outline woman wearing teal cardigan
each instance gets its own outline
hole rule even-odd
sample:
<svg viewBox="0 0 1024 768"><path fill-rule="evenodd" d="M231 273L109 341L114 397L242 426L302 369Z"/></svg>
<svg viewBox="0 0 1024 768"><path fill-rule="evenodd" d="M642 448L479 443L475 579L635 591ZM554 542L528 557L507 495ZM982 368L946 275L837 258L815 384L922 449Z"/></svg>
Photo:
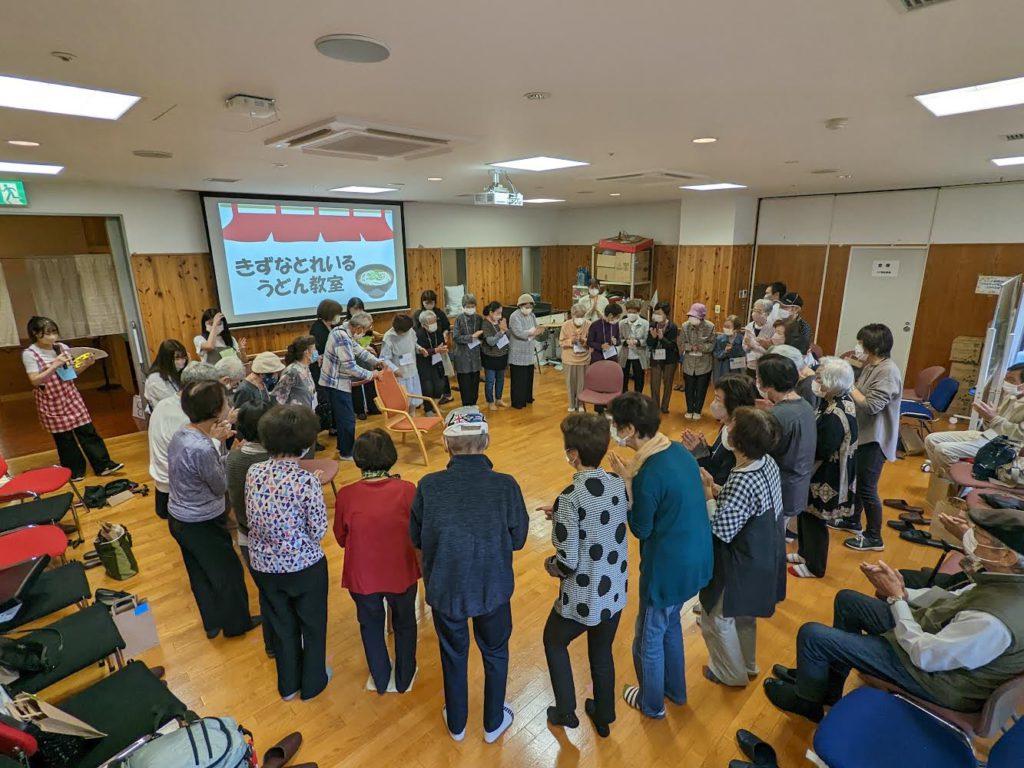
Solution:
<svg viewBox="0 0 1024 768"><path fill-rule="evenodd" d="M663 718L665 698L679 705L686 703L684 652L680 614L683 604L694 596L711 580L713 564L711 533L699 467L690 452L658 431L661 416L658 405L648 396L633 392L616 397L609 406L613 437L618 444L632 448L638 453L629 464L614 454L610 457L614 471L626 478L630 497L629 528L640 541L640 603L633 646L634 663L638 677L638 686L625 686L623 699L648 717Z"/></svg>

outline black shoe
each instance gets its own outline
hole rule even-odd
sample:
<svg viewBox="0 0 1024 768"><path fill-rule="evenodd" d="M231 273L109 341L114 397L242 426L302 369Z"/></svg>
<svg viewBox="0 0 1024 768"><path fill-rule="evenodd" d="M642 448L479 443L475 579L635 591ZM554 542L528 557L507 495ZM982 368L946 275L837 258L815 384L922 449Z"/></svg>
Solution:
<svg viewBox="0 0 1024 768"><path fill-rule="evenodd" d="M771 673L776 679L795 685L797 669L787 667L781 664L775 664L772 668Z"/></svg>
<svg viewBox="0 0 1024 768"><path fill-rule="evenodd" d="M772 678L764 681L764 688L766 696L772 704L783 711L798 715L817 723L823 718L824 712L822 705L811 702L800 697L797 692L795 685Z"/></svg>
<svg viewBox="0 0 1024 768"><path fill-rule="evenodd" d="M85 478L84 474L81 474L73 476L68 481L74 483L79 482L84 482Z"/></svg>
<svg viewBox="0 0 1024 768"><path fill-rule="evenodd" d="M741 750L753 765L768 768L777 766L777 756L773 747L755 734L745 729L739 729L736 734L736 741Z"/></svg>
<svg viewBox="0 0 1024 768"><path fill-rule="evenodd" d="M557 712L556 708L552 706L547 708L547 720L552 726L570 728L575 728L579 726L579 720L575 713L567 715L561 715Z"/></svg>
<svg viewBox="0 0 1024 768"><path fill-rule="evenodd" d="M862 535L856 537L852 537L844 541L844 546L855 551L872 551L879 552L884 551L884 544L882 539L878 537L870 537Z"/></svg>
<svg viewBox="0 0 1024 768"><path fill-rule="evenodd" d="M358 420L364 421L368 418L366 413L357 413L356 416Z"/></svg>
<svg viewBox="0 0 1024 768"><path fill-rule="evenodd" d="M124 463L114 462L105 469L97 474L100 476L107 476L115 473L124 468Z"/></svg>
<svg viewBox="0 0 1024 768"><path fill-rule="evenodd" d="M840 519L830 520L826 522L827 527L833 530L845 531L859 533L862 531L861 525L854 520L845 518Z"/></svg>
<svg viewBox="0 0 1024 768"><path fill-rule="evenodd" d="M206 637L211 640L215 638L220 634L221 630L219 629L214 629L210 630L206 630Z"/></svg>
<svg viewBox="0 0 1024 768"><path fill-rule="evenodd" d="M596 703L594 699L586 699L584 708L587 715L599 736L606 739L610 734L610 729L609 724L596 719Z"/></svg>

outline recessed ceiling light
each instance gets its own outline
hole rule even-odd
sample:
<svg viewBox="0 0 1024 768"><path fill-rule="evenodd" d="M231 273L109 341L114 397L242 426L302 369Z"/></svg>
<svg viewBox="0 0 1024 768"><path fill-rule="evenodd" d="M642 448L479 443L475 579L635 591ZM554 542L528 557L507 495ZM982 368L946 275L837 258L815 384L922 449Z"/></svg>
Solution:
<svg viewBox="0 0 1024 768"><path fill-rule="evenodd" d="M991 162L998 166L1007 166L1024 165L1024 156L1017 156L1015 157L992 158Z"/></svg>
<svg viewBox="0 0 1024 768"><path fill-rule="evenodd" d="M524 203L534 204L555 203L565 202L565 199L547 198L534 198L530 199L525 199Z"/></svg>
<svg viewBox="0 0 1024 768"><path fill-rule="evenodd" d="M700 137L692 139L692 143L697 144L711 144L717 142L717 138L713 137Z"/></svg>
<svg viewBox="0 0 1024 768"><path fill-rule="evenodd" d="M8 140L7 142L9 145L23 147L39 147L41 143L37 142L28 140Z"/></svg>
<svg viewBox="0 0 1024 768"><path fill-rule="evenodd" d="M837 177L842 180L848 180L852 179L852 174L841 174Z"/></svg>
<svg viewBox="0 0 1024 768"><path fill-rule="evenodd" d="M161 150L151 150L141 149L132 151L133 155L141 158L152 159L170 159L173 157L173 153Z"/></svg>
<svg viewBox="0 0 1024 768"><path fill-rule="evenodd" d="M427 180L429 182L441 182L444 180L443 177L428 177Z"/></svg>
<svg viewBox="0 0 1024 768"><path fill-rule="evenodd" d="M320 53L330 58L353 63L376 63L389 59L390 51L385 44L366 36L354 34L332 34L320 38L315 41L315 46Z"/></svg>
<svg viewBox="0 0 1024 768"><path fill-rule="evenodd" d="M1024 77L1011 79L950 90L918 95L913 97L936 116L945 116L1024 104Z"/></svg>
<svg viewBox="0 0 1024 768"><path fill-rule="evenodd" d="M54 175L58 174L64 170L64 166L60 165L29 163L0 161L0 171L15 173Z"/></svg>
<svg viewBox="0 0 1024 768"><path fill-rule="evenodd" d="M609 196L614 197L620 197L622 193L614 192L613 193L609 193Z"/></svg>
<svg viewBox="0 0 1024 768"><path fill-rule="evenodd" d="M493 167L497 167L516 170L537 171L545 171L590 165L586 162L542 156L534 157L488 164Z"/></svg>
<svg viewBox="0 0 1024 768"><path fill-rule="evenodd" d="M117 120L141 98L137 96L0 75L0 107L4 107L112 120Z"/></svg>
<svg viewBox="0 0 1024 768"><path fill-rule="evenodd" d="M745 185L743 185L732 183L711 183L707 184L682 186L678 187L681 189L697 191L712 191L734 189L746 189Z"/></svg>
<svg viewBox="0 0 1024 768"><path fill-rule="evenodd" d="M333 188L329 191L359 194L375 194L399 191L393 187L360 186L362 185L350 185L342 187Z"/></svg>
<svg viewBox="0 0 1024 768"><path fill-rule="evenodd" d="M531 91L523 94L523 98L527 100L533 101L546 100L550 98L552 94L550 92L542 91Z"/></svg>

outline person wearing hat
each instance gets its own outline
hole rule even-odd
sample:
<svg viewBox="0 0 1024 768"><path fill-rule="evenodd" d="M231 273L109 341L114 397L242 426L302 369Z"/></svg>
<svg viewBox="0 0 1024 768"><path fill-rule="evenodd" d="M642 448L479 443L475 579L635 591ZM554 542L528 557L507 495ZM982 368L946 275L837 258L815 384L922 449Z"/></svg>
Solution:
<svg viewBox="0 0 1024 768"><path fill-rule="evenodd" d="M685 418L696 420L700 420L710 380L714 361L712 354L716 335L714 325L706 319L707 310L704 304L693 302L687 314L687 321L680 327L678 335L686 404Z"/></svg>
<svg viewBox="0 0 1024 768"><path fill-rule="evenodd" d="M1012 509L969 509L968 519L943 515L939 518L949 532L962 540L968 566L974 572L971 585L952 592L938 588L906 589L902 575L883 562L861 564L862 571L875 590L877 598L844 589L836 597L832 628L812 622L802 626L797 637L797 666L793 669L775 665L772 678L763 683L769 700L779 708L818 722L825 708L840 699L846 677L852 669L895 684L912 695L959 712L979 712L998 687L1024 673L1024 513Z"/></svg>
<svg viewBox="0 0 1024 768"><path fill-rule="evenodd" d="M511 313L508 323L510 342L509 348L510 394L512 408L520 409L533 402L533 389L534 367L536 363L536 355L534 341L544 330L537 325L537 320L533 313L534 307L534 297L528 293L524 293L517 299L517 309Z"/></svg>
<svg viewBox="0 0 1024 768"><path fill-rule="evenodd" d="M238 408L247 403L262 404L268 404L272 402L271 391L275 385L279 374L286 367L274 352L265 351L257 354L253 359L249 373L239 384L234 393L234 407Z"/></svg>
<svg viewBox="0 0 1024 768"><path fill-rule="evenodd" d="M494 743L512 724L514 712L505 700L512 621L510 602L514 590L513 553L524 547L530 523L522 493L514 477L494 471L485 453L489 443L489 427L483 413L474 406L457 408L446 415L443 442L452 459L444 470L426 475L420 480L413 502L409 530L413 545L420 553L427 602L431 607L440 649L445 702L443 714L449 734L456 742L464 739L468 715L468 689L467 672L470 638L469 621L474 625L472 633L482 657L485 678L483 712L485 742Z"/></svg>
<svg viewBox="0 0 1024 768"><path fill-rule="evenodd" d="M804 355L808 353L812 337L812 328L801 315L804 302L803 298L796 292L790 292L781 297L778 312L778 318L786 322L785 343L796 348Z"/></svg>

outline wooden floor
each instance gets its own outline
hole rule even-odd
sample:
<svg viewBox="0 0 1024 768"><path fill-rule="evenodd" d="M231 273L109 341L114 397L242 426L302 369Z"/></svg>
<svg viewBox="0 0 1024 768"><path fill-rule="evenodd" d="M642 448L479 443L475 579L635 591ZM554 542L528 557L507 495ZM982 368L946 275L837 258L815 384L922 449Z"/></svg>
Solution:
<svg viewBox="0 0 1024 768"><path fill-rule="evenodd" d="M782 715L765 700L759 679L741 691L708 684L699 673L708 656L690 611L685 611L687 706L669 706L665 721L649 721L620 703L610 739L598 739L582 714L582 700L591 694L583 641L572 648L582 726L574 730L549 729L544 712L553 701L541 643L542 629L557 590L541 564L550 551L550 525L534 507L551 501L572 477L564 460L558 426L565 413L563 377L551 368L538 377L537 402L528 410L491 413L492 447L489 454L497 469L517 476L531 511L531 530L525 549L515 556L516 585L508 699L517 711L514 724L497 745L483 744L480 708L482 677L479 656L473 651L470 667L471 696L469 729L464 743L454 744L441 721L442 685L436 637L430 619L420 621L419 672L413 692L381 697L363 690L367 675L352 601L339 585L343 553L330 536L325 542L331 573L328 655L335 677L325 692L311 702L283 702L277 697L273 662L265 657L259 631L239 639L205 639L177 547L153 511L152 497L86 515L87 537L106 518L129 526L142 572L129 582L112 582L99 570L88 571L92 585L125 588L149 598L156 616L162 647L144 655L148 663L166 665L169 688L200 714L233 716L254 732L260 750L297 728L306 736L300 759L319 762L320 768L474 766L637 766L722 768L740 755L733 738L737 728L749 728L776 746L782 766L800 766L813 734L810 723ZM833 597L840 587L865 588L856 566L863 557L842 547L835 533L828 576L821 580L790 580L789 597L772 619L759 622L758 664L766 673L774 662L793 663L796 630L807 620L830 621ZM918 472L919 460L913 459L886 466L881 495L922 499L928 475ZM125 462L128 477L150 484L145 434L132 434L108 440L113 458ZM636 608L635 592L630 598L615 647L618 686L635 681L630 652ZM887 534L886 561L903 568L934 564L934 550L913 546ZM413 442L400 448L398 471L413 482L426 473ZM666 418L665 431L675 439L686 422L679 416L682 394L675 392L672 415ZM55 696L88 683L99 671L87 671L51 690ZM431 440L431 471L444 467L445 455L436 435ZM13 463L16 469L52 462L53 453L30 456ZM638 561L636 541L630 540L630 568L636 585ZM355 466L346 464L338 481L355 480ZM711 436L715 425L706 418L698 426ZM255 610L256 592L250 581L250 599ZM375 422L359 422L362 430Z"/></svg>
<svg viewBox="0 0 1024 768"><path fill-rule="evenodd" d="M0 455L10 457L51 450L53 446L52 436L40 428L34 401L31 395L23 398L0 401ZM104 436L125 435L135 433L137 428L131 414L132 393L119 387L111 390L83 389L82 394L97 429Z"/></svg>

